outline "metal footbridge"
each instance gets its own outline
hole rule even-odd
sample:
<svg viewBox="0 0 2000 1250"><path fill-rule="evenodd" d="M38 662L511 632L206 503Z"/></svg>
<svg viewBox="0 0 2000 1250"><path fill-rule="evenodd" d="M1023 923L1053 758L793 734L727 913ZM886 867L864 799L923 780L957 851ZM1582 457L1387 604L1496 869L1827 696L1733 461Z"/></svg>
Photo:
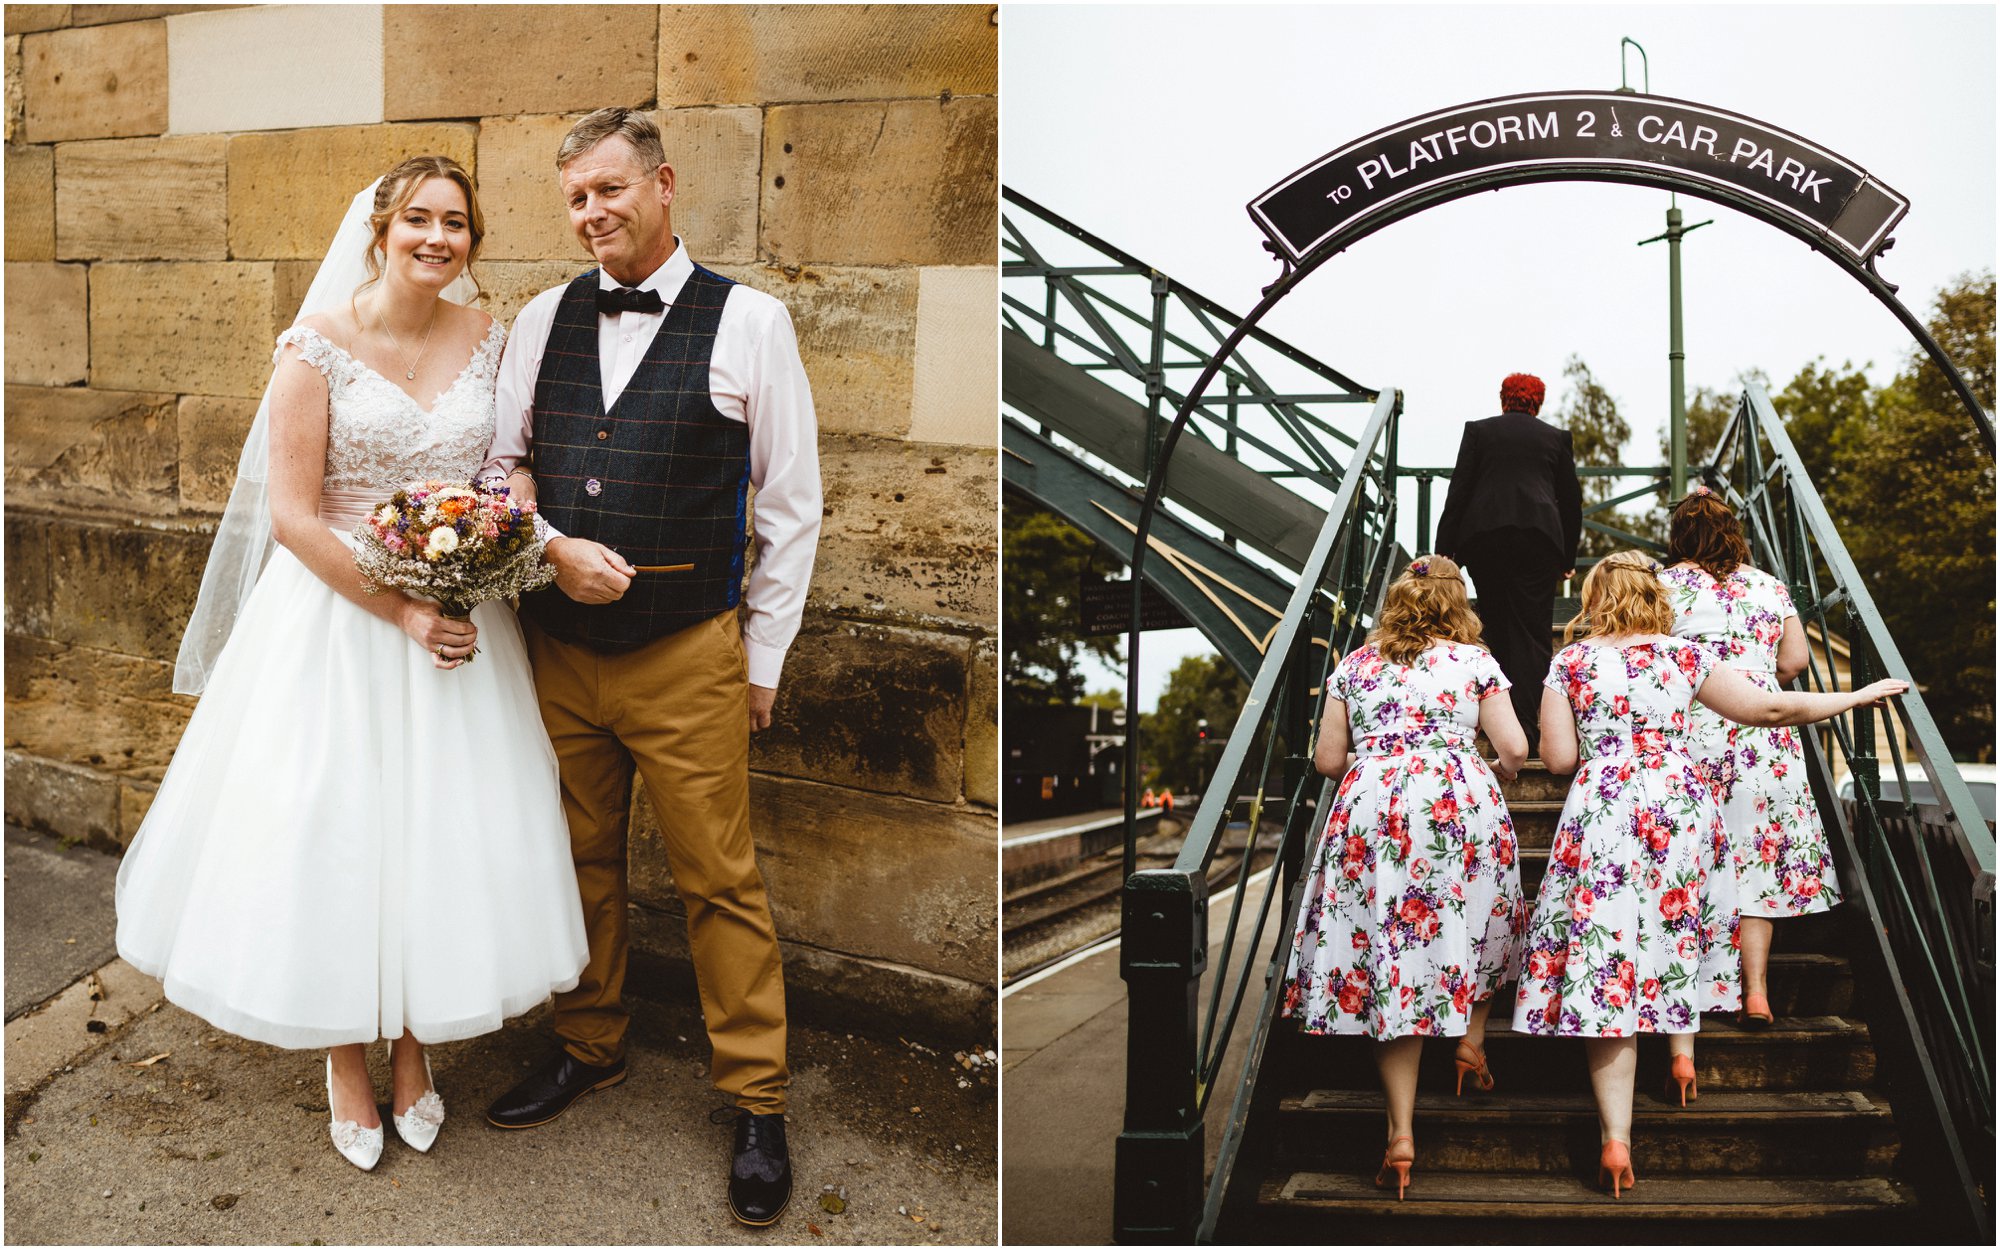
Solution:
<svg viewBox="0 0 2000 1250"><path fill-rule="evenodd" d="M1316 697L1331 660L1363 639L1388 578L1404 559L1398 520L1413 518L1418 550L1429 547L1435 485L1450 469L1401 462L1402 394L1363 384L1008 188L1003 191L1003 484L1077 526L1128 564L1169 423L1204 368L1216 364L1160 486L1142 573L1251 683L1174 867L1136 872L1126 881L1121 959L1129 996L1125 1129L1118 1140L1116 1226L1121 1241L1250 1241L1278 1236L1465 1236L1473 1223L1510 1241L1579 1235L1652 1242L1728 1235L1787 1241L1873 1236L1991 1240L1994 1148L1993 840L1914 683L1889 709L1849 713L1806 741L1813 790L1833 845L1848 905L1798 929L1800 947L1775 956L1805 985L1771 1034L1714 1038L1708 1118L1667 1123L1689 1139L1654 1165L1656 1204L1643 1198L1611 1210L1579 1179L1597 1149L1585 1094L1568 1087L1475 1111L1417 1113L1487 1151L1435 1180L1436 1205L1392 1210L1307 1143L1348 1125L1379 1151L1379 1110L1358 1113L1374 1078L1364 1050L1317 1054L1277 1016L1276 992L1303 860L1331 786L1309 768ZM1690 470L1738 510L1757 564L1787 581L1813 647L1800 689L1911 675L1766 393L1751 385L1717 446L1693 449ZM1285 822L1279 871L1265 885L1235 890L1220 942L1210 943L1207 898L1226 824L1245 815ZM1610 508L1669 488L1668 468L1596 469L1628 480L1585 523L1635 546L1654 545L1611 524ZM1919 806L1901 798L1913 768L1932 779L1938 802ZM1448 1201L1450 1177L1507 1201ZM1252 1022L1248 1055L1225 1053L1244 1013ZM1762 1167L1770 1174L1747 1187L1724 1174ZM1209 1132L1222 1140L1212 1169L1203 1160ZM1524 838L1524 874L1539 873ZM1241 1081L1219 1079L1241 1059ZM1331 1061L1340 1075L1312 1083Z"/></svg>

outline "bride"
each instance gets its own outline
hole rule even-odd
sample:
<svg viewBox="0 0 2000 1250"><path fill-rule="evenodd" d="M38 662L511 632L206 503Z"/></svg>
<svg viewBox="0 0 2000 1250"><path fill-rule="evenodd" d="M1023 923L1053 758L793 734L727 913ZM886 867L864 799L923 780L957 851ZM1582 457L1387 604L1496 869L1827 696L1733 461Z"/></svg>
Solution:
<svg viewBox="0 0 2000 1250"><path fill-rule="evenodd" d="M204 693L117 877L118 953L163 984L167 998L228 1032L284 1048L326 1048L332 1140L349 1162L372 1169L384 1143L365 1047L390 1038L392 1123L407 1145L428 1151L444 1118L423 1047L482 1034L576 983L588 951L551 748L542 729L520 629L506 604L486 603L458 622L423 598L365 591L349 530L408 480L469 480L484 461L494 430L494 383L505 332L491 317L464 305L484 227L470 175L449 157L406 159L355 199L293 327L279 336L276 368L249 438L176 668L176 691Z"/></svg>

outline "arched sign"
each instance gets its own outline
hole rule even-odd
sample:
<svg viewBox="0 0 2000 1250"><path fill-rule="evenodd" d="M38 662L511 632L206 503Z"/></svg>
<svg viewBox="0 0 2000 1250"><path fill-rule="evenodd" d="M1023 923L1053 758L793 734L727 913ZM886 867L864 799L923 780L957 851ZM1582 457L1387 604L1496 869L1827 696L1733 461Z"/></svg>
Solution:
<svg viewBox="0 0 2000 1250"><path fill-rule="evenodd" d="M1135 528L1128 575L1135 587L1143 582L1149 537L1174 451L1192 413L1225 360L1278 302L1328 259L1376 230L1433 206L1483 190L1540 181L1598 181L1669 187L1730 205L1803 239L1844 269L1893 313L1944 374L1965 407L1990 457L1996 444L1992 419L1948 354L1872 266L1910 202L1857 165L1798 136L1750 118L1701 104L1621 91L1571 91L1504 97L1441 110L1374 132L1306 165L1251 201L1247 208L1285 270L1219 345L1186 393L1158 446ZM1127 639L1127 706L1138 706L1140 632L1135 626ZM1136 775L1139 730L1127 734L1127 777ZM1138 794L1128 790L1128 824Z"/></svg>
<svg viewBox="0 0 2000 1250"><path fill-rule="evenodd" d="M1860 264L1878 252L1910 202L1857 165L1798 136L1742 115L1686 101L1608 91L1530 93L1463 105L1406 121L1348 144L1289 176L1251 202L1248 211L1281 255L1296 263L1331 241L1351 242L1403 215L1417 199L1430 203L1509 182L1563 179L1674 183L1738 206L1775 223L1823 240Z"/></svg>

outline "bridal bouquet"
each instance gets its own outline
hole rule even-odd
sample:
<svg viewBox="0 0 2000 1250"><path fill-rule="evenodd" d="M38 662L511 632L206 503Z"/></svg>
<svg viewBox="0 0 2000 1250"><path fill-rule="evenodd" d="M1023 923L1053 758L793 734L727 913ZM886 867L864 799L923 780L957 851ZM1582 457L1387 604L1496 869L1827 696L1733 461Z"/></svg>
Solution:
<svg viewBox="0 0 2000 1250"><path fill-rule="evenodd" d="M536 533L534 502L513 502L506 487L426 481L409 483L353 530L360 544L356 559L370 594L389 587L437 601L445 615L463 620L479 603L518 595L554 582L555 570L542 562L543 542Z"/></svg>

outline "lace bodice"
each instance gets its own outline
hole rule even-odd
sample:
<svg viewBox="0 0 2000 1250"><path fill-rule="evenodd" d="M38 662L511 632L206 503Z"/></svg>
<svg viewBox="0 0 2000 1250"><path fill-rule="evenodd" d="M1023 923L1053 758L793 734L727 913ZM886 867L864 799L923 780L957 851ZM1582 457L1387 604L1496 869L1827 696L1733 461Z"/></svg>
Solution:
<svg viewBox="0 0 2000 1250"><path fill-rule="evenodd" d="M321 513L332 522L354 511L355 518L408 482L423 479L470 479L486 460L494 434L494 390L505 330L496 320L457 377L434 401L428 413L404 390L313 329L296 325L277 337L276 361L287 346L297 346L302 359L328 378L330 415Z"/></svg>

